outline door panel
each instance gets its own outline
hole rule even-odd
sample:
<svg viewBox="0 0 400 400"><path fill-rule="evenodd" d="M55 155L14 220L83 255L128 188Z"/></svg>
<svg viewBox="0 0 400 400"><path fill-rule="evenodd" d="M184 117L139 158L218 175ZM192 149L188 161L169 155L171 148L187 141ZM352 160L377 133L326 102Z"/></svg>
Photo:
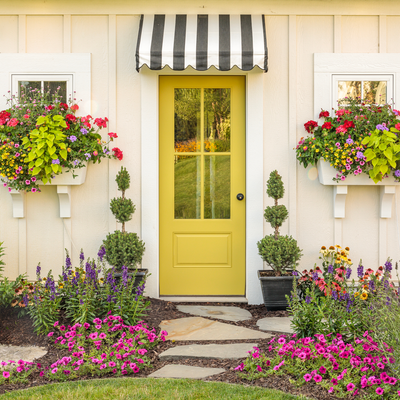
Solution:
<svg viewBox="0 0 400 400"><path fill-rule="evenodd" d="M159 159L160 187L160 295L245 295L245 199L240 201L235 197L239 193L245 194L245 78L240 76L225 77L161 76L160 80Z"/></svg>

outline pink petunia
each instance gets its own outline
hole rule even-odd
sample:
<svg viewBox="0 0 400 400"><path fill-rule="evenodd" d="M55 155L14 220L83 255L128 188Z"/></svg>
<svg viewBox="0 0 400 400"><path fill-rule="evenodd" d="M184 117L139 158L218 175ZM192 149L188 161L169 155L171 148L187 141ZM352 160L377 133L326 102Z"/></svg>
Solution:
<svg viewBox="0 0 400 400"><path fill-rule="evenodd" d="M8 371L4 371L3 373L3 377L6 379L10 377L10 373Z"/></svg>
<svg viewBox="0 0 400 400"><path fill-rule="evenodd" d="M303 377L306 382L310 381L312 378L311 374L305 374Z"/></svg>
<svg viewBox="0 0 400 400"><path fill-rule="evenodd" d="M352 383L349 383L347 386L347 391L353 391L355 387L356 386Z"/></svg>

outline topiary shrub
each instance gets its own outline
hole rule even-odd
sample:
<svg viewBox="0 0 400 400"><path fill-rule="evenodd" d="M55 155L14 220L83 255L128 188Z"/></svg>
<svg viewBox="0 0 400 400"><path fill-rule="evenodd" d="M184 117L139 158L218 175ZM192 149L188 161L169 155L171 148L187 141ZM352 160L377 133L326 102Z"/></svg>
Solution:
<svg viewBox="0 0 400 400"><path fill-rule="evenodd" d="M109 233L103 242L103 246L105 250L105 258L108 263L116 268L116 271L120 272L123 266L133 269L137 267L141 262L145 248L144 242L140 239L136 233L129 233L125 231L125 223L132 219L132 215L135 211L135 207L131 199L125 198L125 192L130 186L130 176L125 167L121 167L121 169L118 173L116 179L118 190L122 192L122 196L118 198L113 198L110 203L110 208L117 221L122 224L122 229L113 233Z"/></svg>
<svg viewBox="0 0 400 400"><path fill-rule="evenodd" d="M287 269L295 269L302 255L302 250L298 247L297 242L292 236L279 236L279 229L288 216L288 211L284 205L278 205L278 200L284 197L284 186L281 177L276 170L271 172L269 180L267 182L267 192L268 196L274 199L274 206L268 206L265 210L264 216L267 222L269 222L274 230L274 234L265 236L262 240L257 243L259 253L263 260L275 271L275 275L278 276L284 275Z"/></svg>

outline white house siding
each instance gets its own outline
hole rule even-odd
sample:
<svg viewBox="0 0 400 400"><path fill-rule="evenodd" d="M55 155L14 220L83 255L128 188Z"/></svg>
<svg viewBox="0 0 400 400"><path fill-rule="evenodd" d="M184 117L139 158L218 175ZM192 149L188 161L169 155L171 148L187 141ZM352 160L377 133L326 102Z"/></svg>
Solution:
<svg viewBox="0 0 400 400"><path fill-rule="evenodd" d="M11 2L1 1L0 30L0 53L91 53L91 115L110 118L110 131L116 131L120 137L113 143L124 151L124 160L90 165L85 185L72 188L72 218L63 220L58 217L58 200L55 187L45 187L41 194L27 194L26 219L13 219L11 197L5 188L0 187L0 241L6 241L6 275L12 278L25 271L34 280L36 263L41 262L45 274L50 269L59 274L64 260L64 246L71 247L73 264L77 266L80 247L84 249L86 255L93 257L106 234L118 227L109 209L109 200L117 195L115 175L122 164L131 172L131 188L128 194L136 205L136 212L126 229L141 233L141 187L147 183L141 181L141 146L141 106L141 75L135 71L135 47L140 13L163 13L208 14L231 13L265 14L269 55L269 72L263 75L264 111L264 163L260 167L265 183L271 170L276 169L283 175L286 191L283 203L289 208L289 220L282 228L282 234L295 235L304 253L300 268L311 268L318 259L318 251L321 245L339 244L350 247L353 261L363 258L364 264L375 268L389 256L396 260L400 258L399 216L400 188L396 186L396 202L393 206L392 219L379 219L379 190L373 187L349 187L346 203L346 219L334 220L332 187L320 185L314 168L305 169L297 164L293 149L300 137L305 135L303 123L314 118L314 53L400 53L400 2L386 1L297 1L239 0L171 1L149 0L145 2L123 0L107 1L15 0ZM262 302L258 286L248 297L251 303ZM157 296L156 280L149 280L148 293ZM264 234L271 233L271 228L264 223ZM264 206L271 202L264 193ZM147 245L146 253L155 251ZM156 274L157 264L150 267ZM263 209L259 213L263 219Z"/></svg>

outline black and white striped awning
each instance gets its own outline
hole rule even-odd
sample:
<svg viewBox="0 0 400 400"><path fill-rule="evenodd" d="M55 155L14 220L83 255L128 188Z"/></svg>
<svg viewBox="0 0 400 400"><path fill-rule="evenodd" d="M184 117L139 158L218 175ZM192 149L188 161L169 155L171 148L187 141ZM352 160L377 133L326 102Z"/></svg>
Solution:
<svg viewBox="0 0 400 400"><path fill-rule="evenodd" d="M267 71L267 46L264 15L141 15L136 52L136 67L138 71L144 64L153 70L159 70L167 66L174 70L183 70L189 66L201 71L206 70L212 66L222 71L227 71L236 66L242 70L247 71L257 66L261 69Z"/></svg>

